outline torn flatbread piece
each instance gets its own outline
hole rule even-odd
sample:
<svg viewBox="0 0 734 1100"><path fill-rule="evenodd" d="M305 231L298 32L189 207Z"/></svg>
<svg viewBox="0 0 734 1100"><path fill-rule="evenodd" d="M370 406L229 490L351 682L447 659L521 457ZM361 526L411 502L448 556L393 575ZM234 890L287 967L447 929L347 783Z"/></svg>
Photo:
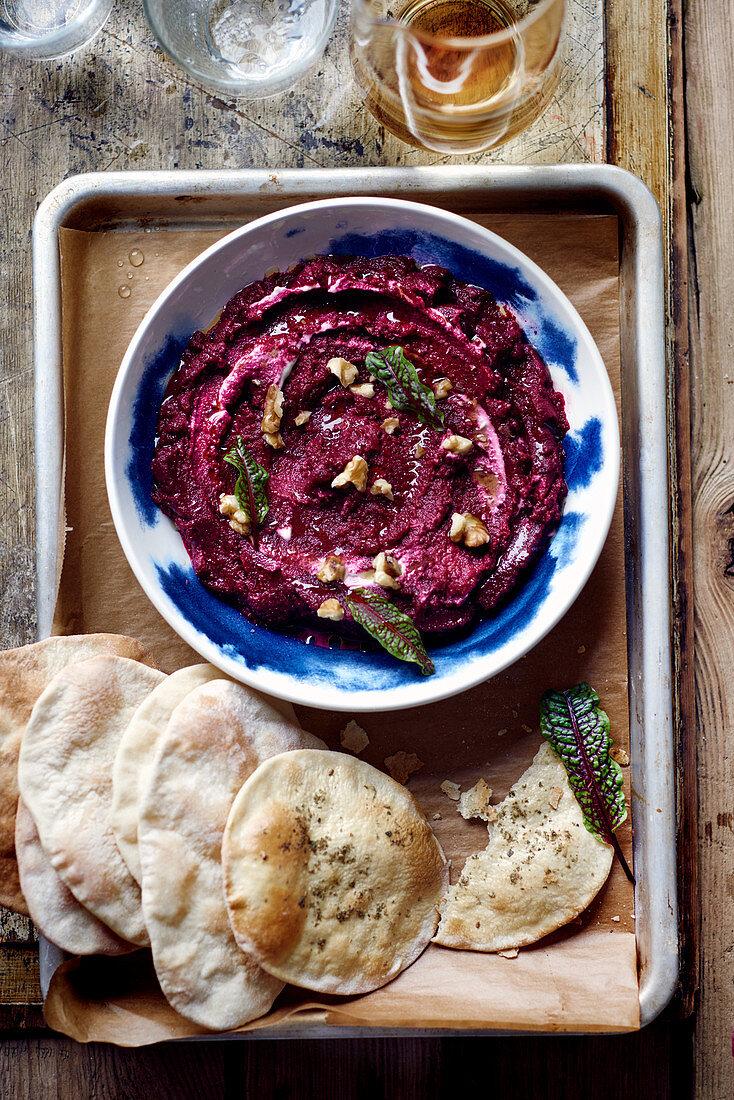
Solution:
<svg viewBox="0 0 734 1100"><path fill-rule="evenodd" d="M55 636L42 641L0 653L0 904L28 916L29 912L20 885L15 853L15 820L19 794L17 778L18 760L22 736L36 701L55 675L69 664L98 655L113 654L130 658L155 668L155 661L147 649L134 639L121 635L100 633L87 635Z"/></svg>
<svg viewBox="0 0 734 1100"><path fill-rule="evenodd" d="M109 823L114 759L123 733L141 702L164 678L164 674L124 657L107 656L74 663L57 673L36 703L22 739L18 774L20 793L36 824L43 847L60 877L78 900L122 938L144 947L149 942L143 919L139 887L122 859Z"/></svg>
<svg viewBox="0 0 734 1100"><path fill-rule="evenodd" d="M387 983L421 954L436 929L439 902L447 882L447 862L424 816L407 789L364 761L334 751L286 753L263 763L239 792L227 822L222 851L226 894L232 927L238 943L275 977L304 987L334 994L363 994Z"/></svg>
<svg viewBox="0 0 734 1100"><path fill-rule="evenodd" d="M549 745L542 745L530 767L513 786L504 801L496 807L497 821L488 825L489 843L484 850L468 858L457 883L451 886L441 908L441 919L434 941L448 947L490 952L498 952L531 944L577 917L592 901L608 877L613 858L613 848L586 830L580 807L569 786L565 766ZM556 788L562 792L559 800L550 796Z"/></svg>
<svg viewBox="0 0 734 1100"><path fill-rule="evenodd" d="M160 741L147 786L140 803L138 843L142 875L142 900L156 972L163 992L170 1004L182 1015L207 1028L223 1030L240 1026L268 1011L283 985L238 947L230 927L224 895L221 859L221 839L233 800L247 778L264 759L289 750L324 747L322 742L282 715L280 708L247 687L224 680L214 680L189 692L173 712Z"/></svg>
<svg viewBox="0 0 734 1100"><path fill-rule="evenodd" d="M118 847L133 877L140 885L142 878L138 848L138 828L139 804L149 782L157 745L174 710L192 690L213 680L226 678L225 674L210 664L199 664L175 671L162 682L142 701L124 732L114 762L110 822Z"/></svg>
<svg viewBox="0 0 734 1100"><path fill-rule="evenodd" d="M31 918L41 933L58 947L74 955L89 955L93 954L116 955L128 953L136 949L134 945L122 939L78 902L57 874L43 849L31 814L20 798L16 818L16 846L21 886L29 908Z"/></svg>

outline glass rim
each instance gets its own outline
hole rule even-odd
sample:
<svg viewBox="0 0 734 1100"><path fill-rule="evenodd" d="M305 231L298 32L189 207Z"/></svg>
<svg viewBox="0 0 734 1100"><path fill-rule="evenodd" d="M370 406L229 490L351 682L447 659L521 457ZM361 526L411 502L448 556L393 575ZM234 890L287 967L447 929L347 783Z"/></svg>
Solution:
<svg viewBox="0 0 734 1100"><path fill-rule="evenodd" d="M271 98L289 90L305 77L321 57L331 36L338 11L338 3L333 3L331 13L321 33L314 49L288 74L282 74L275 79L271 78L260 80L239 80L235 77L229 78L222 74L212 75L189 59L185 59L171 45L153 11L154 0L142 0L142 7L149 27L160 47L170 60L187 74L197 79L208 93L228 95L232 98L253 101L264 98Z"/></svg>
<svg viewBox="0 0 734 1100"><path fill-rule="evenodd" d="M114 0L96 0L93 5L89 3L84 13L46 34L33 37L10 27L14 35L3 42L0 53L23 57L32 60L57 60L89 44L105 25L114 5Z"/></svg>
<svg viewBox="0 0 734 1100"><path fill-rule="evenodd" d="M540 0L536 7L511 26L487 35L473 37L441 36L413 28L395 18L387 19L372 18L368 21L374 26L391 28L408 34L423 44L434 45L438 43L450 49L473 50L502 45L523 36L526 31L543 17L553 6L560 5L565 11L568 0ZM371 5L371 0L352 0L354 7L367 10Z"/></svg>

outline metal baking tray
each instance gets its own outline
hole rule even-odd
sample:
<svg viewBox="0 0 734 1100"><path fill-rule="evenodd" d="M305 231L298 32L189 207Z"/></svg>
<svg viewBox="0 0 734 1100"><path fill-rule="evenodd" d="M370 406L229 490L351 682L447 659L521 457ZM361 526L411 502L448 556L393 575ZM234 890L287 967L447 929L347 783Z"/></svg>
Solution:
<svg viewBox="0 0 734 1100"><path fill-rule="evenodd" d="M38 619L39 638L51 633L60 561L57 534L63 491L64 430L59 229L232 228L280 207L333 195L392 195L450 208L462 214L523 211L617 214L620 228L622 416L632 794L636 883L635 904L642 1026L652 1021L672 998L678 975L678 932L675 849L675 809L670 600L668 463L662 224L655 198L639 179L616 167L601 165L490 166L309 170L168 171L83 174L66 180L47 197L38 210L33 235L35 350L35 418L37 513L45 518L37 530ZM267 1031L268 1037L336 1037L363 1034L458 1034L454 1031L383 1030L333 1027L307 1020ZM45 989L59 958L55 948L43 943L40 974ZM55 515L49 514L50 486L54 486Z"/></svg>

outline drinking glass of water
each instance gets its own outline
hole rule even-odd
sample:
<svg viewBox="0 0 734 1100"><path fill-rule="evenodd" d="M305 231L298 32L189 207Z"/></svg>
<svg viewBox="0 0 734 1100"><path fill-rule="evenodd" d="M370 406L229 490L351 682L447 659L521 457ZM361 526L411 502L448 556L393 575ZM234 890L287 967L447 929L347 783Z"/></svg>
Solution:
<svg viewBox="0 0 734 1100"><path fill-rule="evenodd" d="M557 87L562 63L562 35L566 0L352 0L351 29L351 59L356 79L369 110L389 130L407 143L442 153L467 155L502 143L526 129L545 108Z"/></svg>
<svg viewBox="0 0 734 1100"><path fill-rule="evenodd" d="M30 58L53 59L62 57L90 41L107 20L114 0L0 0L0 51L22 55Z"/></svg>
<svg viewBox="0 0 734 1100"><path fill-rule="evenodd" d="M338 0L144 0L144 7L151 28L166 52L193 77L208 87L230 96L256 99L271 96L288 89L315 64L326 46L336 18Z"/></svg>

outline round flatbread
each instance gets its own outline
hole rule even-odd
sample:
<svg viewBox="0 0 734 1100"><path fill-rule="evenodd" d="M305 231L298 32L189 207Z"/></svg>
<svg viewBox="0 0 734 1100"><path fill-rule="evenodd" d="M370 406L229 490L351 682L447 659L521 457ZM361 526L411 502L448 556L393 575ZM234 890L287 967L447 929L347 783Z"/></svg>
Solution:
<svg viewBox="0 0 734 1100"><path fill-rule="evenodd" d="M108 955L124 954L136 949L133 945L119 937L78 902L59 877L43 849L31 814L20 798L16 818L16 848L21 886L29 908L31 918L43 935L61 949L75 955L103 954Z"/></svg>
<svg viewBox="0 0 734 1100"><path fill-rule="evenodd" d="M265 972L237 946L231 931L224 898L221 862L221 839L233 798L261 761L273 754L307 746L321 747L324 743L299 729L262 697L236 683L220 680L202 686L189 693L172 714L158 748L149 784L140 805L138 840L142 872L143 908L157 974L165 997L178 1012L201 1025L218 1030L237 1027L267 1012L283 984Z"/></svg>
<svg viewBox="0 0 734 1100"><path fill-rule="evenodd" d="M421 810L404 787L363 761L339 752L292 752L264 762L246 783L233 804L225 832L222 855L228 908L235 937L272 975L307 988L335 994L361 994L387 983L421 954L437 928L439 902L448 880L447 862Z"/></svg>
<svg viewBox="0 0 734 1100"><path fill-rule="evenodd" d="M53 867L77 899L121 937L140 946L148 943L140 901L140 890L121 857L108 821L112 790L112 767L122 734L142 700L164 679L164 674L123 657L99 657L70 665L57 674L36 702L21 743L18 778L21 795L33 817L43 846Z"/></svg>
<svg viewBox="0 0 734 1100"><path fill-rule="evenodd" d="M225 678L225 674L210 664L201 664L181 669L171 674L143 700L123 734L114 763L110 822L118 847L133 877L140 885L142 878L138 848L138 821L140 800L149 782L158 741L164 732L172 713L189 692L207 682Z"/></svg>
<svg viewBox="0 0 734 1100"><path fill-rule="evenodd" d="M111 633L52 637L36 643L0 653L0 904L25 915L30 915L20 885L15 853L15 820L18 797L17 769L21 740L34 704L56 673L71 663L106 653L128 657L155 668L155 660L143 645L131 638Z"/></svg>
<svg viewBox="0 0 734 1100"><path fill-rule="evenodd" d="M551 747L544 742L530 766L497 808L497 819L488 826L490 841L485 850L469 857L457 883L451 887L441 909L441 920L434 941L448 947L493 952L529 945L574 919L589 905L607 879L613 860L613 848L587 831L579 805L570 788L565 767Z"/></svg>

